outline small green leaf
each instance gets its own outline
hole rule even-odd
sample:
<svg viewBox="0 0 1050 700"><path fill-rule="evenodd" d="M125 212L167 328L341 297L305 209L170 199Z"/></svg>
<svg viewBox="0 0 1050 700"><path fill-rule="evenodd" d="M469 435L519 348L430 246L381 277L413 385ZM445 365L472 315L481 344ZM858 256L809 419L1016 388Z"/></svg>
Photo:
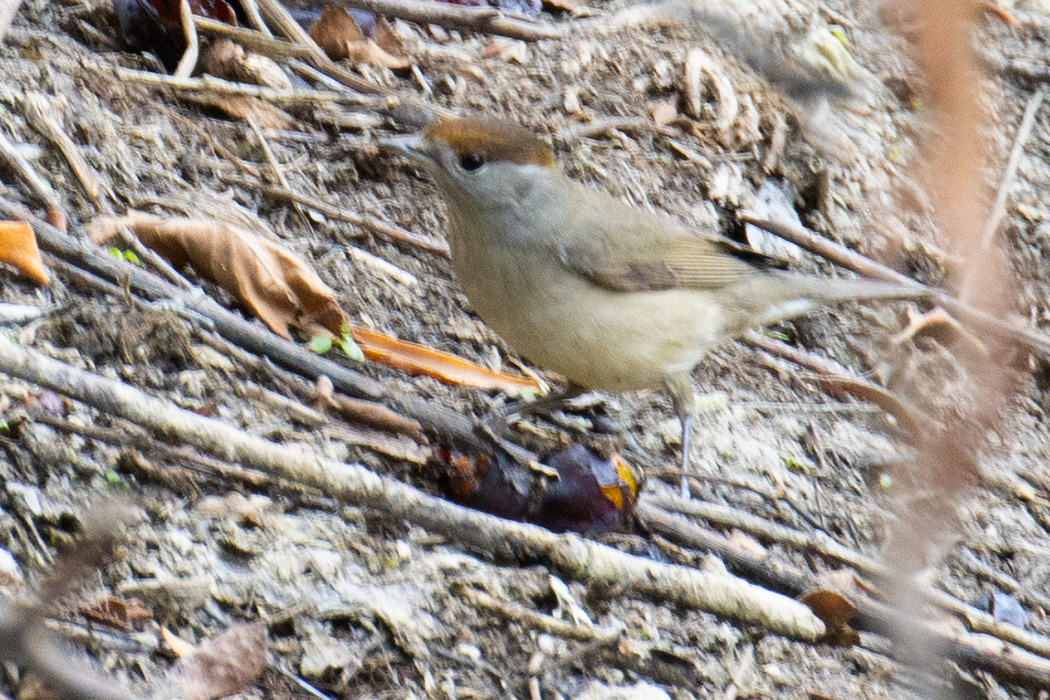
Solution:
<svg viewBox="0 0 1050 700"><path fill-rule="evenodd" d="M130 487L125 479L115 470L108 470L105 474L107 485L110 489L119 489L126 490Z"/></svg>
<svg viewBox="0 0 1050 700"><path fill-rule="evenodd" d="M768 330L764 333L767 337L785 342L789 341L789 335L781 331Z"/></svg>
<svg viewBox="0 0 1050 700"><path fill-rule="evenodd" d="M309 347L312 352L321 355L327 354L331 349L333 345L333 341L332 337L326 334L320 334L312 337L309 342Z"/></svg>
<svg viewBox="0 0 1050 700"><path fill-rule="evenodd" d="M108 250L109 254L117 258L123 258L123 254L120 248L114 247L109 247Z"/></svg>
<svg viewBox="0 0 1050 700"><path fill-rule="evenodd" d="M141 262L135 252L131 250L123 250L123 258L137 266L141 266Z"/></svg>
<svg viewBox="0 0 1050 700"><path fill-rule="evenodd" d="M8 422L4 419L0 419L0 431L8 431L10 430L10 426Z"/></svg>
<svg viewBox="0 0 1050 700"><path fill-rule="evenodd" d="M893 479L892 475L886 473L882 473L879 475L878 482L881 489L887 490L893 487Z"/></svg>
<svg viewBox="0 0 1050 700"><path fill-rule="evenodd" d="M810 466L808 462L792 454L785 452L780 453L780 457L788 470L794 473L804 474L808 473Z"/></svg>
<svg viewBox="0 0 1050 700"><path fill-rule="evenodd" d="M364 362L366 358L362 350L349 334L344 332L340 339L339 343L341 348L348 358L356 362Z"/></svg>

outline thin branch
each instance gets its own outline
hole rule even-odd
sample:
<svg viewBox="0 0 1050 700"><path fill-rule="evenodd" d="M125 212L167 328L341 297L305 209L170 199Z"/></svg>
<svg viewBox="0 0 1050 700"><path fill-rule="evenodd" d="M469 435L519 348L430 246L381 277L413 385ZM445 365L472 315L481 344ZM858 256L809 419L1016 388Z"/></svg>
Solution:
<svg viewBox="0 0 1050 700"><path fill-rule="evenodd" d="M1034 125L1037 114L1044 101L1047 89L1041 85L1031 96L1026 105L996 197L991 213L985 227L979 248L974 254L985 254L990 248L998 231L1000 224L1006 213L1006 201L1012 188L1026 143Z"/></svg>
<svg viewBox="0 0 1050 700"><path fill-rule="evenodd" d="M18 173L36 197L45 204L49 210L63 212L64 208L57 194L50 184L40 177L36 170L8 138L3 129L0 129L0 161L6 162L11 169Z"/></svg>
<svg viewBox="0 0 1050 700"><path fill-rule="evenodd" d="M109 74L121 81L135 82L194 92L210 92L220 94L253 97L277 104L315 104L319 103L352 104L380 108L389 105L388 98L364 96L350 92L341 92L314 90L286 90L233 82L207 75L196 78L183 78L116 66L110 67L97 65L93 68L100 72Z"/></svg>
<svg viewBox="0 0 1050 700"><path fill-rule="evenodd" d="M248 434L218 420L206 418L124 384L79 370L0 337L0 368L2 372L80 400L109 415L121 417L214 456L318 488L342 502L376 510L450 538L488 556L525 563L539 560L569 578L605 583L632 592L752 624L793 639L814 641L824 633L824 626L805 605L726 574L706 572L636 557L572 534L558 535L538 526L512 522L453 504L356 464L342 463L296 446L279 445Z"/></svg>
<svg viewBox="0 0 1050 700"><path fill-rule="evenodd" d="M854 618L861 629L889 636L902 625L917 637L933 642L952 660L967 668L987 670L1000 680L1032 688L1042 688L1050 685L1050 659L990 637L955 631L944 626L929 624L915 618L907 619L889 606L867 597L855 597L850 600L858 607ZM654 531L680 545L715 552L733 572L741 572L771 588L796 597L818 586L815 578L783 561L755 552L732 542L724 536L701 527L679 516L672 515L644 500L638 506L639 517ZM1018 635L1042 651L1050 640L1013 628L1006 633ZM938 602L958 611L963 604L927 588L930 596L943 596Z"/></svg>
<svg viewBox="0 0 1050 700"><path fill-rule="evenodd" d="M222 307L212 299L199 294L188 293L143 269L120 261L96 247L87 245L79 238L68 236L35 216L26 208L0 197L0 214L30 222L43 250L106 279L125 285L136 294L152 300L169 299L176 302L184 309L208 320L219 334L232 343L252 352L261 354L303 376L313 380L321 376L329 377L336 388L354 397L380 401L417 420L427 429L467 448L476 449L482 446L474 432L474 423L464 415L415 396L390 390L381 383L354 370L329 360L272 333L257 323L252 323Z"/></svg>
<svg viewBox="0 0 1050 700"><path fill-rule="evenodd" d="M347 222L363 230L396 243L404 244L433 253L445 258L449 257L448 245L443 241L404 229L329 203L318 198L298 191L265 183L254 182L241 178L220 175L220 179L225 183L242 187L249 190L258 191L269 196L301 204L322 214L329 219Z"/></svg>
<svg viewBox="0 0 1050 700"><path fill-rule="evenodd" d="M752 224L837 264L867 277L922 288L920 283L886 266L830 240L803 226L764 219L750 212L738 212L739 220ZM931 298L952 314L967 322L1003 336L1012 341L1023 344L1032 350L1050 359L1050 336L988 313L956 299L945 293L931 290Z"/></svg>
<svg viewBox="0 0 1050 700"><path fill-rule="evenodd" d="M25 115L30 123L59 149L85 193L89 197L96 208L102 211L110 211L109 205L100 198L98 175L87 162L80 150L63 128L54 114L54 108L52 99L39 92L26 93L23 103Z"/></svg>
<svg viewBox="0 0 1050 700"><path fill-rule="evenodd" d="M375 14L395 17L423 24L434 24L455 29L500 35L530 41L561 38L565 35L560 27L506 16L493 8L461 6L444 3L425 2L421 0L336 0L335 4L371 12Z"/></svg>
<svg viewBox="0 0 1050 700"><path fill-rule="evenodd" d="M174 77L185 78L191 76L197 64L199 53L199 42L191 8L188 0L180 0L179 8L180 18L186 44L186 48L174 72Z"/></svg>

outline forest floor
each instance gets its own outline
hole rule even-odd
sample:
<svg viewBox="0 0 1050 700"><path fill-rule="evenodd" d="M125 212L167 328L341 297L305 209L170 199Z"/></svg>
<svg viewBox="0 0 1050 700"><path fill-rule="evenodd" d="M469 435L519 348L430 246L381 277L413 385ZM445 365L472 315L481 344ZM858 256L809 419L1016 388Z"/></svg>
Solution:
<svg viewBox="0 0 1050 700"><path fill-rule="evenodd" d="M534 43L392 21L414 69L348 66L363 81L399 98L275 101L287 117L255 113L256 127L215 107L230 96L149 83L115 67L161 73L157 59L122 50L111 3L102 0L26 1L0 49L0 131L48 183L75 239L95 217L127 210L241 222L294 250L331 287L351 323L514 373L531 372L555 388L562 380L521 359L473 313L442 254L273 194L275 163L290 190L437 242L445 236L445 209L426 174L379 147L380 139L418 129L429 109L503 117L537 130L570 175L640 206L664 211L698 229L736 235L734 211L757 208L764 185L784 193L804 225L933 287L945 285L951 256L931 227L916 148L924 117L904 19L844 0L747 3L746 20L802 45L816 34L838 40L860 68L861 97L843 104L799 106L734 58L734 50L690 25L613 22L627 5L619 0L542 14L563 36ZM114 553L42 605L48 621L76 642L69 652L138 693L170 698L177 653L161 630L198 645L244 623L263 623L269 636L266 668L237 697L445 698L892 698L915 697L925 677L896 658L885 636L862 620L859 643L839 648L584 576L541 555L529 560L471 546L471 535L425 529L416 518L279 478L216 451L195 449L112 411L0 373L0 589L18 601L45 595L49 567L100 515L124 522ZM847 564L830 550L877 562L898 545L889 534L917 495L899 423L872 402L831 397L816 373L744 342L727 342L699 366L690 494L707 509L683 517L767 566L767 577L724 561L730 571L794 598L775 573L787 567L813 581L849 580L850 594L868 595L876 574ZM0 265L0 302L37 307L39 317L3 325L3 334L70 367L117 381L260 439L368 469L440 496L427 440L359 424L325 407L316 375L243 347L181 304L143 293L124 277L48 253L52 283L44 288ZM1050 494L1050 436L1045 359L1034 352L1010 359L1020 379L978 459L979 476L932 542L922 585L944 596L923 610L944 634L983 639L981 662L955 657L938 681L951 697L1047 697L1030 678L1011 677L988 642L1015 624L1034 655L1050 665ZM839 305L775 327L771 336L841 365L890 391L930 396L937 417L974 402L953 347L937 332L901 340L910 319L931 308L910 302ZM647 475L640 503L670 509L679 491L679 428L668 401L659 393L590 396L570 412L524 420L510 436L542 454L581 440L614 450ZM1026 139L999 237L1014 276L1016 321L1038 331L1050 324L1050 111L1043 108ZM1036 6L1019 5L1012 18L982 14L979 47L992 69L977 87L988 115L989 184L998 188L1027 103L1040 91L1038 78L1001 67L1004 60L1046 62L1050 23ZM480 420L508 397L347 358L334 349L328 358L379 382L388 397L410 397ZM591 539L640 559L712 571L718 558L641 520ZM97 180L91 195L26 110L30 93L41 93ZM41 217L47 205L0 159L0 204L19 203ZM85 618L85 607L136 599L150 614L115 627ZM45 698L26 666L0 666L0 697ZM1001 625L985 635L971 634L963 612L990 608ZM228 292L184 270L204 294L251 319ZM815 274L838 274L831 264L803 254L792 265ZM145 258L145 271L166 274Z"/></svg>

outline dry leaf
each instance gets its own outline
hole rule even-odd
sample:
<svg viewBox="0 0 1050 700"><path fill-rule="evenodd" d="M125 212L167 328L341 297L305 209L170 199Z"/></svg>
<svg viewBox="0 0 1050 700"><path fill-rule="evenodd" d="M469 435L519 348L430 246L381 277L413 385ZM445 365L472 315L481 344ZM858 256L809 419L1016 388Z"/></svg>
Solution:
<svg viewBox="0 0 1050 700"><path fill-rule="evenodd" d="M404 341L370 330L355 327L351 329L351 337L357 342L368 359L412 373L423 374L448 382L480 388L503 391L512 396L519 395L525 391L539 389L539 383L532 378L496 372L452 354L436 350L417 344Z"/></svg>
<svg viewBox="0 0 1050 700"><path fill-rule="evenodd" d="M210 44L200 57L199 64L203 72L222 78L234 81L288 90L292 89L291 81L276 62L265 56L249 51L225 38Z"/></svg>
<svg viewBox="0 0 1050 700"><path fill-rule="evenodd" d="M250 118L261 128L266 128L282 130L299 130L300 126L296 119L284 111L270 103L254 97L246 96L215 94L186 94L182 97L189 101L218 110L227 116L236 119L246 119Z"/></svg>
<svg viewBox="0 0 1050 700"><path fill-rule="evenodd" d="M403 43L391 25L383 16L377 14L373 40L376 45L389 55L406 62L406 67L411 64L408 52L405 48Z"/></svg>
<svg viewBox="0 0 1050 700"><path fill-rule="evenodd" d="M306 263L277 244L250 231L231 225L203 219L172 218L167 219L130 211L128 217L99 217L88 226L89 235L96 242L108 240L126 226L144 244L161 255L177 268L189 264L201 276L223 287L253 311L278 335L290 339L289 327L295 327L313 335L323 329L339 336L346 317L335 299L335 294Z"/></svg>
<svg viewBox="0 0 1050 700"><path fill-rule="evenodd" d="M348 57L348 44L365 40L366 38L357 23L345 8L328 5L323 8L321 17L312 23L309 29L309 35L331 59L335 61L342 60Z"/></svg>
<svg viewBox="0 0 1050 700"><path fill-rule="evenodd" d="M40 284L45 285L49 284L49 277L41 257L34 232L28 223L19 221L0 221L0 261L12 265L27 277Z"/></svg>
<svg viewBox="0 0 1050 700"><path fill-rule="evenodd" d="M181 657L166 678L168 694L188 700L208 700L237 693L248 687L260 673L265 664L268 644L265 625L257 624L235 624L218 636L204 642L192 653Z"/></svg>
<svg viewBox="0 0 1050 700"><path fill-rule="evenodd" d="M152 619L152 613L142 606L141 602L135 598L127 599L112 597L106 597L94 603L82 605L78 608L80 614L94 622L127 631L132 631L134 622Z"/></svg>
<svg viewBox="0 0 1050 700"><path fill-rule="evenodd" d="M400 40L385 19L376 17L375 41L367 38L351 14L344 7L327 6L323 8L321 17L312 24L308 33L333 61L348 59L354 63L365 63L385 66L392 69L403 69L411 66L411 62Z"/></svg>
<svg viewBox="0 0 1050 700"><path fill-rule="evenodd" d="M808 592L800 600L809 607L815 615L823 621L826 629L822 642L838 646L853 646L860 643L859 634L848 624L856 610L856 606L841 592L828 588L823 588Z"/></svg>
<svg viewBox="0 0 1050 700"><path fill-rule="evenodd" d="M528 48L526 42L521 40L498 37L493 37L485 47L482 52L482 58L492 58L497 57L507 62L515 62L523 66L528 61Z"/></svg>
<svg viewBox="0 0 1050 700"><path fill-rule="evenodd" d="M360 42L355 42L347 45L347 52L349 60L356 64L368 64L384 66L391 69L403 69L411 66L411 61L406 58L400 58L391 55L381 48L373 40L365 40Z"/></svg>

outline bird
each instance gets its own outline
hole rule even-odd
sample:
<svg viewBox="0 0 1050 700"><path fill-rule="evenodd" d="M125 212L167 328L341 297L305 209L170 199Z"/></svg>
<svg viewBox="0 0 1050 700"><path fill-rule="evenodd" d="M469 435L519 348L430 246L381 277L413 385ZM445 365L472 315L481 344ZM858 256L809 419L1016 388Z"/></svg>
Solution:
<svg viewBox="0 0 1050 700"><path fill-rule="evenodd" d="M922 296L916 287L864 279L826 278L783 270L773 258L714 233L695 231L667 215L635 207L602 190L574 181L558 165L551 147L531 131L515 123L487 117L459 116L440 119L418 133L387 138L383 144L422 166L436 184L448 210L448 241L454 275L476 313L517 352L533 363L564 376L570 385L553 400L563 400L584 391L627 392L653 388L668 393L681 426L681 469L684 489L689 470L694 396L691 372L714 346L749 329L796 317L823 305L859 299L907 299Z"/></svg>

